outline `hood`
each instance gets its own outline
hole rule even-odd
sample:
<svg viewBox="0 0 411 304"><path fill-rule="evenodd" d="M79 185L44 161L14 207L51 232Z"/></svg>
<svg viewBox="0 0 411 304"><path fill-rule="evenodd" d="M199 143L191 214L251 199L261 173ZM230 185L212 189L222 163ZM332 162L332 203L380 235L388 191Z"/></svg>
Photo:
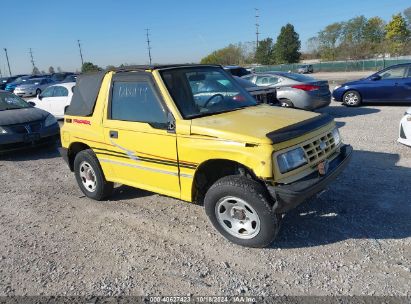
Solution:
<svg viewBox="0 0 411 304"><path fill-rule="evenodd" d="M265 105L254 106L230 112L193 119L191 125L191 134L218 138L233 141L249 143L263 143L272 144L272 142L267 136L268 133L285 128L291 125L297 124L303 121L319 116L319 114L302 110L290 109Z"/></svg>
<svg viewBox="0 0 411 304"><path fill-rule="evenodd" d="M0 125L5 125L22 124L35 121L43 120L50 114L43 110L36 108L31 107L29 108L9 110L0 111Z"/></svg>

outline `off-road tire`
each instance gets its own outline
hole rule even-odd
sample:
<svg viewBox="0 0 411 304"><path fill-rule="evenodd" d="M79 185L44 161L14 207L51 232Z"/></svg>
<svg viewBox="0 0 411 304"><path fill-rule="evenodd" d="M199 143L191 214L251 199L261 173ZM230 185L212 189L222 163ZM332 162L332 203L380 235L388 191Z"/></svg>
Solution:
<svg viewBox="0 0 411 304"><path fill-rule="evenodd" d="M74 171L77 182L81 190L87 197L98 201L103 200L112 194L114 183L106 181L105 177L98 160L94 153L91 149L87 149L79 152L75 157L74 164ZM95 176L96 185L94 191L89 191L84 185L82 179L80 175L80 166L85 163L89 164L92 169Z"/></svg>
<svg viewBox="0 0 411 304"><path fill-rule="evenodd" d="M233 176L224 177L220 179L212 185L205 195L204 205L206 213L214 227L227 239L234 243L242 246L260 248L265 247L273 242L279 230L279 223L280 217L273 212L273 203L268 194L264 186L254 180L241 176ZM251 238L245 239L235 236L224 228L217 217L218 204L227 197L234 197L244 201L251 206L258 216L259 220L259 230L257 234Z"/></svg>

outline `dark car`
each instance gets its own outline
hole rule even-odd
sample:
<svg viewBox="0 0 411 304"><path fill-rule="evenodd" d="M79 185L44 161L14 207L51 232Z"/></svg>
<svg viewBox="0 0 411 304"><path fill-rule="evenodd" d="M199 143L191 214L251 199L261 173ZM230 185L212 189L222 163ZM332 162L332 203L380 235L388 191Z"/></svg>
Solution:
<svg viewBox="0 0 411 304"><path fill-rule="evenodd" d="M21 74L19 75L15 75L10 77L6 77L0 78L0 90L5 90L7 84L8 84L14 81L18 78L23 76L27 76L29 75Z"/></svg>
<svg viewBox="0 0 411 304"><path fill-rule="evenodd" d="M16 87L23 84L27 81L34 78L38 78L40 76L36 75L23 75L16 78L11 82L10 82L5 86L4 90L11 92L13 92Z"/></svg>
<svg viewBox="0 0 411 304"><path fill-rule="evenodd" d="M358 106L362 103L371 102L411 102L411 63L406 63L388 67L366 78L355 81L345 83L335 88L332 95L334 100L340 102L348 106Z"/></svg>
<svg viewBox="0 0 411 304"><path fill-rule="evenodd" d="M60 73L55 73L51 75L51 80L52 80L57 83L59 82L63 82L66 77L72 75L74 75L74 73L70 72L58 72Z"/></svg>
<svg viewBox="0 0 411 304"><path fill-rule="evenodd" d="M246 79L241 78L237 76L233 76L234 79L245 89L255 98L257 102L262 103L264 103L272 105L276 105L280 106L280 102L277 98L276 88L264 87L260 87L256 85L250 81Z"/></svg>
<svg viewBox="0 0 411 304"><path fill-rule="evenodd" d="M64 78L62 82L62 83L75 82L76 82L77 78L78 75L76 74L71 74L73 75L69 75Z"/></svg>
<svg viewBox="0 0 411 304"><path fill-rule="evenodd" d="M298 67L297 72L300 74L309 74L314 72L313 66L310 64L306 64L308 65L302 65Z"/></svg>
<svg viewBox="0 0 411 304"><path fill-rule="evenodd" d="M4 91L0 91L0 153L2 153L29 147L51 143L55 143L59 137L59 126L54 116L43 110L35 108L19 97L9 92Z"/></svg>
<svg viewBox="0 0 411 304"><path fill-rule="evenodd" d="M234 76L236 76L241 77L246 75L251 74L251 72L244 68L239 66L225 66L224 69L225 70L229 72Z"/></svg>

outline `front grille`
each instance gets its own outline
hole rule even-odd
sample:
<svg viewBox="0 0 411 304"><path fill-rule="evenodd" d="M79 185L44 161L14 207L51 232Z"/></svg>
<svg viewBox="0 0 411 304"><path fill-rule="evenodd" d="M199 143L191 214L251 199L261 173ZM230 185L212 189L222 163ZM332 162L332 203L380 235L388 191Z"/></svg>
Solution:
<svg viewBox="0 0 411 304"><path fill-rule="evenodd" d="M20 124L16 125L12 125L6 126L12 133L19 134L26 134L39 132L41 130L42 126L41 122L32 122L34 123Z"/></svg>
<svg viewBox="0 0 411 304"><path fill-rule="evenodd" d="M329 153L335 149L335 145L334 138L331 132L330 132L325 135L322 136L303 146L303 148L309 161L309 163L315 163L326 157Z"/></svg>

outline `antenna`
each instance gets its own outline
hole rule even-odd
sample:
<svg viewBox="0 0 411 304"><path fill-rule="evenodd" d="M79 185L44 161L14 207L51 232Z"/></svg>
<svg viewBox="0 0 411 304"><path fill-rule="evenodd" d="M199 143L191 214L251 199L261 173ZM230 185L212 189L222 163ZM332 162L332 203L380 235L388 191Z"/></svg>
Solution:
<svg viewBox="0 0 411 304"><path fill-rule="evenodd" d="M34 70L35 67L35 64L33 56L32 49L30 47L29 51L31 60L31 62Z"/></svg>
<svg viewBox="0 0 411 304"><path fill-rule="evenodd" d="M148 54L149 58L149 62L150 66L152 64L151 51L150 41L149 37L149 33L150 29L147 28L146 31L147 42Z"/></svg>
<svg viewBox="0 0 411 304"><path fill-rule="evenodd" d="M8 66L9 71L9 75L12 76L11 70L10 67L8 55L7 50L8 49L4 48L5 53Z"/></svg>
<svg viewBox="0 0 411 304"><path fill-rule="evenodd" d="M256 27L256 48L258 48L259 42L259 33L260 35L259 29L259 25L260 27L259 22L259 9L257 8L255 8L255 13L256 25L255 23Z"/></svg>
<svg viewBox="0 0 411 304"><path fill-rule="evenodd" d="M84 65L83 57L82 52L80 41L81 40L77 40L80 54L82 66Z"/></svg>

